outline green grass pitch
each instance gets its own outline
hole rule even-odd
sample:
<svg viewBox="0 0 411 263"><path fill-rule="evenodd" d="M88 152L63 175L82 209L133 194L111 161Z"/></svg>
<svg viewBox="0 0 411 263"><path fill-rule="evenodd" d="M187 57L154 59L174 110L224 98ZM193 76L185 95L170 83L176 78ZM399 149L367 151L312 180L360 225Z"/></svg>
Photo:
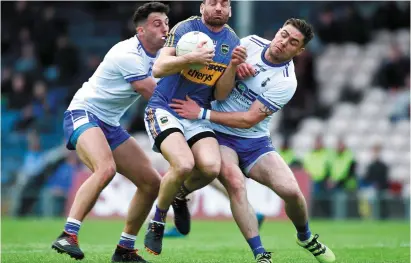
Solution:
<svg viewBox="0 0 411 263"><path fill-rule="evenodd" d="M333 249L339 263L401 263L410 262L410 230L408 221L383 222L365 221L315 221L311 223L312 232L320 234L320 240ZM163 253L159 256L149 255L143 248L143 238L145 229L140 232L136 245L145 259L153 263L192 263L196 262L215 263L240 263L255 262L247 244L233 221L193 221L192 230L189 237L180 239L165 239L163 246ZM2 218L1 263L24 262L30 263L37 262L76 262L66 255L58 254L50 248L51 242L60 234L65 219L53 220L20 219ZM79 238L79 242L86 256L82 262L110 262L111 255L122 230L122 221L100 220L87 220L83 223ZM295 231L291 223L287 221L266 221L261 230L262 241L268 251L273 251L273 262L290 263L302 262L307 263L313 263L317 262L312 256L296 245L294 235Z"/></svg>

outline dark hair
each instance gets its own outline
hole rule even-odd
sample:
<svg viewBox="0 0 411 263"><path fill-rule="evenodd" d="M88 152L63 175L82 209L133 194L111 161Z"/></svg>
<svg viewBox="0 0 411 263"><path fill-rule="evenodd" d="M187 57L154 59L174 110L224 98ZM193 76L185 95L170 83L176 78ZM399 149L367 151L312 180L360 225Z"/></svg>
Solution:
<svg viewBox="0 0 411 263"><path fill-rule="evenodd" d="M151 13L155 12L168 14L170 10L169 6L159 2L150 2L138 7L134 13L133 17L133 21L136 27L140 23L146 20Z"/></svg>
<svg viewBox="0 0 411 263"><path fill-rule="evenodd" d="M304 36L304 46L309 43L310 40L314 37L313 26L304 20L303 19L291 18L284 23L284 26L289 25L289 24L293 26L301 32Z"/></svg>

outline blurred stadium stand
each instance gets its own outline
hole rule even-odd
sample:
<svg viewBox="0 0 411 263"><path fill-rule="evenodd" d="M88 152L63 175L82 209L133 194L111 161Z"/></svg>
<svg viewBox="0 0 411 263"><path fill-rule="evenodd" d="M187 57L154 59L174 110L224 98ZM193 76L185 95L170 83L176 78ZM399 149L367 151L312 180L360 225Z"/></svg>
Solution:
<svg viewBox="0 0 411 263"><path fill-rule="evenodd" d="M356 173L360 179L365 176L367 167L372 160L372 147L379 143L382 147L382 158L389 168L389 179L391 192L399 193L405 198L409 198L410 171L410 55L409 2L334 2L254 2L254 22L249 32L270 39L288 17L302 17L315 24L316 38L303 55L295 59L299 85L295 96L282 112L276 113L272 123L272 138L275 146L279 146L285 138L290 138L292 147L300 159L312 149L315 136L322 133L327 147L334 148L338 139L342 137L349 148L354 152L357 164ZM2 78L1 109L1 163L2 213L26 214L25 209L18 213L18 193L11 189L20 189L20 194L24 194L24 187L30 179L43 175L44 180L34 180L33 184L39 186L37 190L29 193L36 201L55 178L59 178L61 169L53 166L58 160L71 169L66 176L73 176L79 164L63 160L67 154L61 147L63 142L62 125L63 113L73 95L92 74L105 54L113 44L134 34L133 26L130 20L136 4L132 2L2 2L1 61ZM153 158L157 166L165 164L160 155L151 153L142 122L142 111L146 102L141 101L122 118L122 123L131 133L137 133L136 138ZM171 26L192 15L198 15L199 2L169 2L171 7L170 22ZM33 210L26 212L41 214L41 205L37 205ZM234 18L238 2L233 2ZM50 158L50 150L60 153ZM70 187L56 185L57 189ZM236 29L233 19L229 22Z"/></svg>

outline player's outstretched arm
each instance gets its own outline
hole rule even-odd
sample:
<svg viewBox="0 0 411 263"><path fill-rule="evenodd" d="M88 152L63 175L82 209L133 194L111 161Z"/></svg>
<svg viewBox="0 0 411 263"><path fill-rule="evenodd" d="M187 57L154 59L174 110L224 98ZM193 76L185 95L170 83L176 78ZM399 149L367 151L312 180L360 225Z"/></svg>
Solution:
<svg viewBox="0 0 411 263"><path fill-rule="evenodd" d="M147 100L149 100L151 97L157 84L156 85L156 81L152 77L148 77L142 80L139 80L131 82L133 89Z"/></svg>
<svg viewBox="0 0 411 263"><path fill-rule="evenodd" d="M216 100L224 100L229 94L234 86L235 77L238 65L245 62L247 57L247 53L245 47L241 46L237 46L233 51L231 61L223 74L216 83L214 92L214 96Z"/></svg>
<svg viewBox="0 0 411 263"><path fill-rule="evenodd" d="M186 54L182 56L176 56L176 49L173 47L165 47L161 50L158 58L155 62L153 66L153 77L159 78L175 74L181 72L185 68L189 67L190 64L204 64L211 63L214 56L214 49L202 48L206 41L199 44L199 48L192 52Z"/></svg>
<svg viewBox="0 0 411 263"><path fill-rule="evenodd" d="M169 106L174 109L176 113L183 117L187 119L208 119L213 122L234 128L243 128L247 129L252 127L263 120L268 116L274 113L276 111L268 107L258 100L255 100L247 112L223 112L213 111L201 108L196 102L192 100L188 97L185 98L188 100L173 99L173 103Z"/></svg>

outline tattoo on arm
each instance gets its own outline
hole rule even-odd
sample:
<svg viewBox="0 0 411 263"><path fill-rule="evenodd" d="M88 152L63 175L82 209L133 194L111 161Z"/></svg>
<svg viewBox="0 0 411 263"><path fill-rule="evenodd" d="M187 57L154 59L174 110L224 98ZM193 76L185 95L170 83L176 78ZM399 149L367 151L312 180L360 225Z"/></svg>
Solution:
<svg viewBox="0 0 411 263"><path fill-rule="evenodd" d="M259 112L265 114L263 115L269 116L274 113L274 111L270 110L268 107L264 106L260 108L259 107Z"/></svg>

